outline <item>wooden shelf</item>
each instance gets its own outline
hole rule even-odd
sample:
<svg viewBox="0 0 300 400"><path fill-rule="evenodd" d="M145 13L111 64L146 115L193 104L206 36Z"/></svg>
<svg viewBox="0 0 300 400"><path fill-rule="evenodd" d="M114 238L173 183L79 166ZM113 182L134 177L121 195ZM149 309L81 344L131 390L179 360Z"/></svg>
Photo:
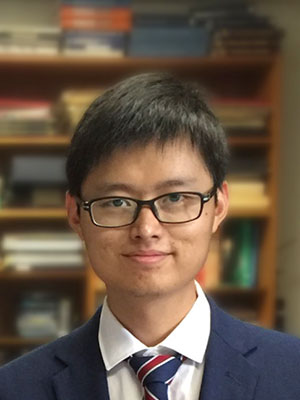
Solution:
<svg viewBox="0 0 300 400"><path fill-rule="evenodd" d="M24 281L29 280L60 280L58 281L65 280L81 280L85 278L85 269L60 269L56 269L46 270L36 269L29 271L20 271L10 270L0 271L0 283L3 282L18 280Z"/></svg>
<svg viewBox="0 0 300 400"><path fill-rule="evenodd" d="M16 347L37 346L45 344L54 339L56 338L52 337L34 338L24 338L16 336L0 336L0 347Z"/></svg>
<svg viewBox="0 0 300 400"><path fill-rule="evenodd" d="M63 135L43 136L12 136L4 136L0 137L0 148L28 148L37 147L35 148L44 147L61 147L63 148L68 146L71 138L67 133ZM271 145L271 139L268 137L248 136L243 137L229 137L229 144L234 147L266 147Z"/></svg>
<svg viewBox="0 0 300 400"><path fill-rule="evenodd" d="M266 147L271 145L272 143L270 138L266 136L252 136L248 135L250 136L238 137L229 137L228 141L231 146L236 147Z"/></svg>
<svg viewBox="0 0 300 400"><path fill-rule="evenodd" d="M204 291L209 294L215 296L235 296L239 297L243 296L254 297L260 297L266 292L262 289L258 288L252 288L233 286L226 285L222 285L222 286L214 288L206 289L204 287Z"/></svg>
<svg viewBox="0 0 300 400"><path fill-rule="evenodd" d="M271 66L276 56L237 56L233 57L225 56L210 56L200 57L172 58L138 57L111 58L92 56L87 57L83 56L45 55L28 55L0 54L0 68L8 67L20 68L21 66L55 68L60 68L65 67L78 69L85 67L93 66L102 69L106 71L110 69L118 69L122 71L129 69L146 68L156 69L170 66L187 69L194 68L208 69L212 66L215 68L234 67L240 68L251 67L266 67Z"/></svg>
<svg viewBox="0 0 300 400"><path fill-rule="evenodd" d="M229 207L229 217L236 218L241 218L239 217L248 218L267 218L271 216L271 211L270 207L262 207L256 206L258 207L248 206L239 206L241 207L231 206L233 207Z"/></svg>
<svg viewBox="0 0 300 400"><path fill-rule="evenodd" d="M4 208L0 210L0 221L11 220L34 220L38 219L42 220L49 219L66 219L67 216L65 208L42 208L44 209L38 208Z"/></svg>
<svg viewBox="0 0 300 400"><path fill-rule="evenodd" d="M0 221L19 220L25 221L54 219L63 220L67 218L66 210L63 208L49 208L45 209L37 208L4 208L0 210ZM270 208L264 207L234 207L229 210L229 217L243 217L266 218L271 215Z"/></svg>
<svg viewBox="0 0 300 400"><path fill-rule="evenodd" d="M247 288L223 286L206 291L220 301L220 305L228 301L239 306L252 307L257 314L257 321L264 326L272 327L274 322L276 290L276 254L278 166L280 112L280 77L281 61L279 55L269 56L253 56L185 58L109 58L72 56L20 55L0 54L0 70L5 79L2 86L2 95L29 98L44 98L54 102L66 88L103 87L138 72L155 71L170 71L184 78L201 81L218 97L245 97L253 100L259 98L270 104L271 113L268 128L268 135L243 136L243 132L229 138L229 143L233 150L242 151L252 154L258 151L267 161L269 174L266 180L269 195L272 200L270 207L254 207L250 202L250 207L230 207L229 218L259 218L264 221L259 252L258 288ZM76 287L76 307L81 319L86 318L94 313L96 296L104 292L105 286L86 269L82 270L52 271L39 270L24 272L1 270L0 275L0 282L3 292L18 291L27 285L36 288L48 281L54 290L61 280L64 287ZM28 230L33 223L40 226L52 226L52 221L61 225L67 223L67 214L62 204L62 208L0 208L0 223L3 233L12 229ZM49 136L0 136L0 155L10 157L16 153L29 152L42 153L46 151L59 152L65 151L70 141L70 136L63 131ZM0 346L14 348L39 345L48 342L52 338L36 338L28 339L8 335L0 337ZM0 305L2 320L8 318L14 319L13 310L3 294ZM80 286L80 293L77 288L79 282Z"/></svg>
<svg viewBox="0 0 300 400"><path fill-rule="evenodd" d="M19 147L23 148L42 147L65 147L69 145L70 141L70 136L66 135L41 136L35 135L37 136L14 136L4 136L0 137L0 148L7 148L9 147L14 148Z"/></svg>

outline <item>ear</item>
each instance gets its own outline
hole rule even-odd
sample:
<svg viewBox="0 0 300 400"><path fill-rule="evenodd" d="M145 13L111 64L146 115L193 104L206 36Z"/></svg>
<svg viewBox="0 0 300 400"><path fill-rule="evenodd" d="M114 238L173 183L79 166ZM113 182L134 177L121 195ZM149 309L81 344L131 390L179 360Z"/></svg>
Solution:
<svg viewBox="0 0 300 400"><path fill-rule="evenodd" d="M75 197L73 196L67 191L66 193L65 200L65 204L67 212L68 220L69 224L74 231L78 234L81 239L82 240L83 240L83 236L80 221L80 214L78 211L78 206Z"/></svg>
<svg viewBox="0 0 300 400"><path fill-rule="evenodd" d="M217 230L219 226L226 216L228 212L229 199L228 198L228 184L225 180L219 190L218 188L217 195L218 200L215 209L215 213L212 231L213 231L214 234Z"/></svg>

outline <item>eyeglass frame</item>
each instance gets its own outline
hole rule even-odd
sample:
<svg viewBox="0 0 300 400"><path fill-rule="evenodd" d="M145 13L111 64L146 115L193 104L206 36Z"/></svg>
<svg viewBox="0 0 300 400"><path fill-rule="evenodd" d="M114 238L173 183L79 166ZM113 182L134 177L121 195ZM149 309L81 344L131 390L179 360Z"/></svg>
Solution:
<svg viewBox="0 0 300 400"><path fill-rule="evenodd" d="M81 208L87 212L88 210L91 221L95 226L103 228L118 228L128 226L133 224L138 218L140 214L141 210L143 206L148 206L151 210L154 216L160 223L167 224L181 224L193 221L197 219L202 215L204 204L208 202L215 195L217 191L217 187L213 185L213 188L205 193L190 191L179 191L166 193L149 200L143 200L135 199L130 197L122 196L108 196L92 199L88 201L84 201L77 197L77 203L78 209ZM157 211L154 203L161 198L173 194L189 194L198 195L201 200L201 206L198 214L196 217L186 221L178 222L169 222L161 221L157 214ZM100 200L110 199L113 198L119 198L134 201L137 205L134 218L130 223L116 226L111 226L103 225L99 224L94 220L93 215L91 208L92 204Z"/></svg>

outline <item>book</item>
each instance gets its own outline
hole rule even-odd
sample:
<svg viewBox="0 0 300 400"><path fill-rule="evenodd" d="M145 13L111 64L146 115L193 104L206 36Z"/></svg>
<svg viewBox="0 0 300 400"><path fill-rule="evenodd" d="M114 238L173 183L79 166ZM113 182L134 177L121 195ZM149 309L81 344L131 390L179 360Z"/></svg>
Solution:
<svg viewBox="0 0 300 400"><path fill-rule="evenodd" d="M177 16L190 15L190 6L189 1L178 1L176 2L168 0L160 1L144 1L140 0L132 2L132 7L134 15L149 15L158 14L168 16L172 15L173 16Z"/></svg>
<svg viewBox="0 0 300 400"><path fill-rule="evenodd" d="M67 89L62 92L60 97L55 107L55 112L57 120L61 130L72 133L75 127L83 115L89 105L98 97L104 92L105 88L95 88L91 89L83 89L79 90L71 89Z"/></svg>
<svg viewBox="0 0 300 400"><path fill-rule="evenodd" d="M268 121L271 114L271 108L268 102L263 101L256 99L257 100L233 98L224 98L222 99L215 99L213 102L213 108L217 116L220 120L226 132L230 135L238 133L239 135L244 134L262 134L267 132Z"/></svg>
<svg viewBox="0 0 300 400"><path fill-rule="evenodd" d="M252 287L256 286L258 257L259 237L259 226L257 222L249 219L233 220L230 223L224 231L221 243L221 254L223 265L223 281L227 284L240 287Z"/></svg>
<svg viewBox="0 0 300 400"><path fill-rule="evenodd" d="M134 13L134 26L137 27L176 27L180 26L182 27L186 27L190 26L189 19L189 14L182 14L184 15L158 13L138 14Z"/></svg>
<svg viewBox="0 0 300 400"><path fill-rule="evenodd" d="M0 135L29 135L33 134L46 135L52 135L55 131L55 119L52 112L52 103L45 101L29 100L18 98L0 98Z"/></svg>
<svg viewBox="0 0 300 400"><path fill-rule="evenodd" d="M28 338L41 337L60 337L70 332L72 327L72 303L70 298L65 296L60 296L52 292L40 291L35 291L30 293L23 293L18 306L16 324L16 329L19 336Z"/></svg>
<svg viewBox="0 0 300 400"><path fill-rule="evenodd" d="M245 208L256 209L266 209L271 205L271 200L266 191L266 186L265 182L261 179L233 179L228 177L229 188L230 210Z"/></svg>
<svg viewBox="0 0 300 400"><path fill-rule="evenodd" d="M227 28L221 29L213 34L214 39L255 39L253 40L262 39L278 39L282 37L283 32L277 28L269 27L259 29L239 28L233 29Z"/></svg>
<svg viewBox="0 0 300 400"><path fill-rule="evenodd" d="M132 2L132 0L62 0L61 2L62 6L65 5L72 5L88 7L90 6L95 7L117 7L130 6Z"/></svg>
<svg viewBox="0 0 300 400"><path fill-rule="evenodd" d="M82 251L83 249L82 243L76 234L60 232L27 232L25 233L8 233L3 235L1 242L1 246L2 252L33 252L31 251L40 252L71 252Z"/></svg>
<svg viewBox="0 0 300 400"><path fill-rule="evenodd" d="M132 10L129 8L113 7L115 8L108 8L77 6L72 6L62 5L59 14L61 19L84 19L107 20L111 21L116 20L120 20L131 21L132 17Z"/></svg>
<svg viewBox="0 0 300 400"><path fill-rule="evenodd" d="M196 279L204 290L209 289L214 289L221 285L221 270L220 247L220 242L218 237L214 236L211 241L210 246L209 252L206 261L204 265L201 269L196 277Z"/></svg>
<svg viewBox="0 0 300 400"><path fill-rule="evenodd" d="M130 56L155 56L159 57L202 56L207 54L209 42L209 35L206 29L195 27L184 28L180 27L172 28L138 28L134 27L130 39L128 52Z"/></svg>
<svg viewBox="0 0 300 400"><path fill-rule="evenodd" d="M210 54L213 56L221 57L222 56L249 56L247 55L262 57L270 56L274 54L275 50L271 48L267 48L255 49L257 48L251 49L238 48L236 49L228 49L223 48L219 49L212 49Z"/></svg>
<svg viewBox="0 0 300 400"><path fill-rule="evenodd" d="M75 18L62 18L60 21L60 25L63 30L85 30L98 31L121 32L130 32L132 28L132 23L131 19L105 19L83 18L79 18L73 17Z"/></svg>
<svg viewBox="0 0 300 400"><path fill-rule="evenodd" d="M3 269L12 269L20 271L28 271L34 269L49 269L79 268L83 268L84 262L82 254L78 253L73 253L63 252L59 253L51 252L20 252L16 253L9 253L3 256Z"/></svg>
<svg viewBox="0 0 300 400"><path fill-rule="evenodd" d="M197 7L196 5L195 9L200 10L209 10L207 9L214 10L219 10L220 8L224 8L229 10L238 8L247 9L248 9L249 5L249 1L247 0L202 0L199 2L197 2Z"/></svg>
<svg viewBox="0 0 300 400"><path fill-rule="evenodd" d="M2 25L0 28L0 51L5 52L14 53L18 52L23 53L31 53L54 54L58 53L60 34L60 29L53 27L38 27L16 26L6 26Z"/></svg>
<svg viewBox="0 0 300 400"><path fill-rule="evenodd" d="M12 157L9 175L9 182L12 189L16 189L18 188L26 190L30 188L45 187L65 188L66 182L65 164L66 160L66 156L56 155L50 156L36 155L16 155Z"/></svg>

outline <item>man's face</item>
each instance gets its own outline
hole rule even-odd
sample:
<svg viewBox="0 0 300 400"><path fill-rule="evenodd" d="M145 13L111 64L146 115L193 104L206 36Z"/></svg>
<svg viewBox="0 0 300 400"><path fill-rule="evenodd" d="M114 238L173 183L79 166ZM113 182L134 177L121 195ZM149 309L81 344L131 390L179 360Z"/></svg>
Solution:
<svg viewBox="0 0 300 400"><path fill-rule="evenodd" d="M67 194L67 204L70 224L85 242L89 258L95 272L106 283L108 295L115 293L139 297L144 296L159 296L176 292L192 284L194 278L206 260L211 236L227 213L227 187L224 183L222 191L218 191L218 205L213 198L205 204L200 218L183 224L165 224L158 221L149 207L143 207L137 220L131 225L118 228L103 228L95 226L91 221L88 212L81 209L80 216L78 216L74 199ZM105 196L121 196L147 200L166 193L181 191L193 191L205 193L212 188L213 182L197 150L192 148L188 141L178 140L166 144L163 149L155 144L150 144L145 147L136 147L115 153L108 161L102 162L90 172L82 186L82 199L86 201Z"/></svg>

